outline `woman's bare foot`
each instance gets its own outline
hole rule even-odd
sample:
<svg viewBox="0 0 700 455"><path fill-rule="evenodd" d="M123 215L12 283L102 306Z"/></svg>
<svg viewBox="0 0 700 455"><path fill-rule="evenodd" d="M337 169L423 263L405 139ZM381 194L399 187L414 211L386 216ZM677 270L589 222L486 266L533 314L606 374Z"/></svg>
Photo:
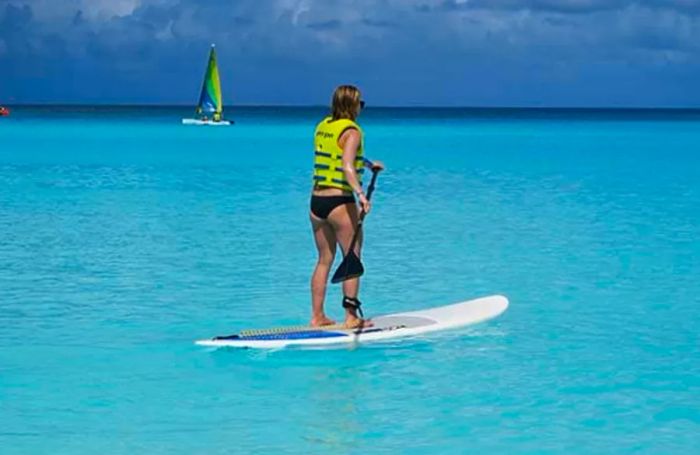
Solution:
<svg viewBox="0 0 700 455"><path fill-rule="evenodd" d="M336 322L323 314L320 315L312 317L310 324L310 326L315 327L319 327L336 324Z"/></svg>
<svg viewBox="0 0 700 455"><path fill-rule="evenodd" d="M356 316L351 315L347 315L344 324L345 328L352 329L372 327L373 325L372 321L367 319L363 319Z"/></svg>

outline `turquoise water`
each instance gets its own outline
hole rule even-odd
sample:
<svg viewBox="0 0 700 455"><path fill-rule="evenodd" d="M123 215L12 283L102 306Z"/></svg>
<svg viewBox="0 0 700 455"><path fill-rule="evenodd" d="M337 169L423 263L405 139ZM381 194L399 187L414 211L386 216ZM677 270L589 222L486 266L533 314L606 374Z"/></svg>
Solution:
<svg viewBox="0 0 700 455"><path fill-rule="evenodd" d="M323 109L251 108L236 111L234 128L183 127L177 123L189 109L35 109L16 107L11 118L0 119L0 442L2 454L151 453L690 453L700 442L700 112L369 110L363 118L369 156L386 162L367 224L362 300L369 314L425 308L496 293L508 295L512 306L500 319L462 331L350 350L209 350L194 346L192 340L246 328L305 323L309 316L308 281L316 255L307 221L311 132ZM333 286L327 303L332 316L341 317L339 289Z"/></svg>

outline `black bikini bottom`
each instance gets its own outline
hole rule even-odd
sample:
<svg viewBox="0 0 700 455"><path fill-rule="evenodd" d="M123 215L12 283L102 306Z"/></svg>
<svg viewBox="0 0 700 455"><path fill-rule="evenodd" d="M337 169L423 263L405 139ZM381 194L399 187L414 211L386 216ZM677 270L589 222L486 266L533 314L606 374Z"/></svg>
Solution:
<svg viewBox="0 0 700 455"><path fill-rule="evenodd" d="M330 196L322 196L312 195L311 199L310 208L311 212L317 217L321 219L327 219L332 210L341 205L351 203L355 203L355 199L353 195Z"/></svg>

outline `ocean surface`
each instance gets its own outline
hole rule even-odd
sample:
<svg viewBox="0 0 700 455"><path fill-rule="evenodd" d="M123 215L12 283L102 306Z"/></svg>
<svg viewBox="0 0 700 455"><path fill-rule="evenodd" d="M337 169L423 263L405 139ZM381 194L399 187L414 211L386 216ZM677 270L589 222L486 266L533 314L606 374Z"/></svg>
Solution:
<svg viewBox="0 0 700 455"><path fill-rule="evenodd" d="M60 454L401 453L688 454L700 447L700 111L369 109L359 118L366 132L367 156L385 161L367 223L361 298L369 315L433 307L500 292L511 300L510 309L498 319L463 330L354 349L265 351L210 349L194 346L193 340L247 329L308 322L310 309L308 283L316 255L307 218L313 129L324 108L240 108L228 113L238 124L228 128L185 127L179 124L190 108L19 108L0 120L0 451L3 455ZM339 288L332 286L326 303L331 317L342 317Z"/></svg>

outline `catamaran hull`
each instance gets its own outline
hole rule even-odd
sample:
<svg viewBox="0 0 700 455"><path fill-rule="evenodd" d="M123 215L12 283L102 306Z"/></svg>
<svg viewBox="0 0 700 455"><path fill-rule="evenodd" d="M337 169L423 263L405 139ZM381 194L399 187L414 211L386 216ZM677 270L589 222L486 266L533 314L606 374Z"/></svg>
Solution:
<svg viewBox="0 0 700 455"><path fill-rule="evenodd" d="M187 118L188 119L182 119L182 125L195 125L218 126L228 126L233 125L233 121L225 120L218 121L208 120L191 119Z"/></svg>

